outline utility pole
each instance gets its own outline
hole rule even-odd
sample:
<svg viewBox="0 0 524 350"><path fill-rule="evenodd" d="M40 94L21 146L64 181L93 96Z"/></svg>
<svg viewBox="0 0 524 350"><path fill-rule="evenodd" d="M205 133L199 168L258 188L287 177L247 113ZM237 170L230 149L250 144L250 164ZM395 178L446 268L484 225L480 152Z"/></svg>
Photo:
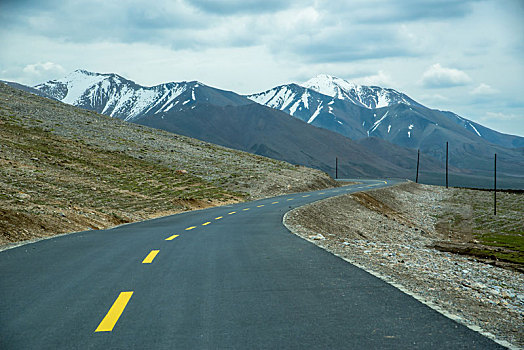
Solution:
<svg viewBox="0 0 524 350"><path fill-rule="evenodd" d="M495 152L494 163L494 215L496 215L497 210L496 206L497 202L496 200L497 186L497 173L496 169L497 159L497 155Z"/></svg>
<svg viewBox="0 0 524 350"><path fill-rule="evenodd" d="M336 171L335 178L338 179L338 157L336 157Z"/></svg>
<svg viewBox="0 0 524 350"><path fill-rule="evenodd" d="M448 142L446 142L446 188L448 188Z"/></svg>
<svg viewBox="0 0 524 350"><path fill-rule="evenodd" d="M418 183L419 172L419 168L420 154L420 149L418 149L417 160L416 177L416 183Z"/></svg>

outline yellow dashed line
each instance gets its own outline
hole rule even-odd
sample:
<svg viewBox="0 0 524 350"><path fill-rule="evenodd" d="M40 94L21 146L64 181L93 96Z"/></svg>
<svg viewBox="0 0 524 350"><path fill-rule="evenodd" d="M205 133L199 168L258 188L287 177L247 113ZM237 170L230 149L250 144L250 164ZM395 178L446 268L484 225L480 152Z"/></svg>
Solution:
<svg viewBox="0 0 524 350"><path fill-rule="evenodd" d="M321 192L321 193L318 194L321 195L325 194L325 192Z"/></svg>
<svg viewBox="0 0 524 350"><path fill-rule="evenodd" d="M152 263L153 259L155 258L159 251L160 250L152 250L146 257L142 262L144 264L148 264Z"/></svg>
<svg viewBox="0 0 524 350"><path fill-rule="evenodd" d="M257 208L264 207L264 205L258 205Z"/></svg>
<svg viewBox="0 0 524 350"><path fill-rule="evenodd" d="M210 222L206 222L201 225L206 226L212 223Z"/></svg>
<svg viewBox="0 0 524 350"><path fill-rule="evenodd" d="M119 318L124 310L132 295L134 291L129 291L127 292L121 292L116 300L109 310L104 318L94 332L111 332Z"/></svg>
<svg viewBox="0 0 524 350"><path fill-rule="evenodd" d="M235 211L228 213L228 215L231 215L236 213L236 211Z"/></svg>
<svg viewBox="0 0 524 350"><path fill-rule="evenodd" d="M251 209L250 208L247 208L243 209L243 211L247 211Z"/></svg>
<svg viewBox="0 0 524 350"><path fill-rule="evenodd" d="M220 217L216 217L215 220L219 220L223 218L222 216L218 216Z"/></svg>
<svg viewBox="0 0 524 350"><path fill-rule="evenodd" d="M294 198L291 198L287 199L287 201L291 201L295 199Z"/></svg>
<svg viewBox="0 0 524 350"><path fill-rule="evenodd" d="M270 203L272 204L276 204L280 202L276 201L274 202Z"/></svg>
<svg viewBox="0 0 524 350"><path fill-rule="evenodd" d="M305 198L311 196L309 195L304 195L301 197Z"/></svg>
<svg viewBox="0 0 524 350"><path fill-rule="evenodd" d="M196 226L192 226L185 229L186 230L188 231L193 229L197 227Z"/></svg>
<svg viewBox="0 0 524 350"><path fill-rule="evenodd" d="M180 236L176 234L174 235L173 235L165 239L166 240L170 241L171 240L172 240L177 237Z"/></svg>

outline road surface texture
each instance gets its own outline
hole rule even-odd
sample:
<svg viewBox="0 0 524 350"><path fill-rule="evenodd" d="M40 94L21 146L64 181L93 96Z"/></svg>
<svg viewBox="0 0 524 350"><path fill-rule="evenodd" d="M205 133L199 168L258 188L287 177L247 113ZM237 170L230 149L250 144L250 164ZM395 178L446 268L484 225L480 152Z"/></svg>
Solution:
<svg viewBox="0 0 524 350"><path fill-rule="evenodd" d="M45 240L0 252L0 349L262 349L409 349L496 349L502 347L491 340L447 318L379 279L289 232L282 224L282 216L292 208L331 196L390 185L391 181L366 181L362 184L314 192L289 195L245 203L190 212L122 226L107 230L81 232Z"/></svg>

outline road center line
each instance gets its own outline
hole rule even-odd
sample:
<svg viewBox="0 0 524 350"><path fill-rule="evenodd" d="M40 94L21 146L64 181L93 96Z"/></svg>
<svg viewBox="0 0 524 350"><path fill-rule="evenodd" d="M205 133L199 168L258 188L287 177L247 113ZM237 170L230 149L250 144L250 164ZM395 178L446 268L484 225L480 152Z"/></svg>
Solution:
<svg viewBox="0 0 524 350"><path fill-rule="evenodd" d="M291 201L295 199L293 198L288 198L287 201Z"/></svg>
<svg viewBox="0 0 524 350"><path fill-rule="evenodd" d="M192 226L185 229L186 230L188 231L193 229L197 227L196 226Z"/></svg>
<svg viewBox="0 0 524 350"><path fill-rule="evenodd" d="M206 226L212 223L208 221L209 222L206 222L201 225Z"/></svg>
<svg viewBox="0 0 524 350"><path fill-rule="evenodd" d="M216 217L215 220L219 220L223 218L222 216L218 216L220 217Z"/></svg>
<svg viewBox="0 0 524 350"><path fill-rule="evenodd" d="M119 318L124 310L132 295L134 291L130 291L126 292L121 292L111 307L106 315L100 323L94 332L111 332Z"/></svg>
<svg viewBox="0 0 524 350"><path fill-rule="evenodd" d="M301 197L306 198L310 196L311 195L304 195Z"/></svg>
<svg viewBox="0 0 524 350"><path fill-rule="evenodd" d="M247 208L243 209L243 211L247 211L251 209L250 208Z"/></svg>
<svg viewBox="0 0 524 350"><path fill-rule="evenodd" d="M180 235L176 234L174 235L173 235L165 239L166 240L170 241L179 236Z"/></svg>
<svg viewBox="0 0 524 350"><path fill-rule="evenodd" d="M155 258L159 251L160 250L152 250L146 257L142 262L144 264L148 264L152 263L153 259Z"/></svg>
<svg viewBox="0 0 524 350"><path fill-rule="evenodd" d="M257 208L264 207L264 205L258 205Z"/></svg>
<svg viewBox="0 0 524 350"><path fill-rule="evenodd" d="M236 211L235 211L228 213L228 215L231 215L236 213Z"/></svg>

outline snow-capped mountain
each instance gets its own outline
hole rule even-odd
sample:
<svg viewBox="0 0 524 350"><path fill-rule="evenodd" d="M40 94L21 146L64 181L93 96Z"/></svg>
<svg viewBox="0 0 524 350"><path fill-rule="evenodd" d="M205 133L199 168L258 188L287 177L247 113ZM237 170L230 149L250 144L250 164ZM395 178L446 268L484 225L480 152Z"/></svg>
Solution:
<svg viewBox="0 0 524 350"><path fill-rule="evenodd" d="M309 80L301 85L293 84L282 85L263 92L246 96L253 101L285 112L310 124L335 131L353 139L358 139L371 136L378 136L379 126L387 116L386 112L376 112L377 109L386 108L395 106L424 107L404 94L392 89L387 89L374 86L363 86L354 84L345 80L327 75L322 74ZM411 139L412 132L408 130L405 134ZM392 131L390 126L387 135ZM411 122L405 126L410 128Z"/></svg>
<svg viewBox="0 0 524 350"><path fill-rule="evenodd" d="M370 86L358 85L342 79L325 74L321 74L300 85L336 99L347 100L359 106L371 109L386 107L396 104L402 103L408 105L420 105L406 95L393 89L383 88L376 86Z"/></svg>
<svg viewBox="0 0 524 350"><path fill-rule="evenodd" d="M223 91L209 87L196 81L188 82L172 82L149 87L139 85L116 74L105 74L95 73L84 70L76 70L62 79L52 80L35 86L35 88L63 102L129 121L138 120L141 116L167 112L171 110L183 110L193 108L197 100L203 103L211 101L216 105L241 104L250 103L243 98L231 92Z"/></svg>
<svg viewBox="0 0 524 350"><path fill-rule="evenodd" d="M399 145L412 148L425 147L432 148L436 142L443 142L437 137L428 137L432 134L447 135L453 139L459 136L477 143L480 139L506 147L524 147L524 138L499 133L452 113L429 109L406 95L393 89L389 89L373 86L360 86L339 78L321 74L300 85L294 84L281 85L263 92L245 96L253 101L285 112L312 125L334 131L353 139L359 139L369 137L378 137ZM456 134L453 138L450 133Z"/></svg>
<svg viewBox="0 0 524 350"><path fill-rule="evenodd" d="M492 166L493 153L498 153L500 160L512 165L515 174L523 173L524 165L521 160L524 149L524 138L496 132L452 113L427 108L404 94L394 90L371 86L359 86L331 76L320 75L301 85L293 84L282 85L261 93L246 96L210 87L198 82L167 83L149 87L139 85L116 74L102 74L78 70L63 78L36 85L36 89L61 101L118 118L167 130L255 153L289 161L300 160L301 163L327 170L330 165L318 157L329 152L325 147L318 153L322 145L332 144L331 154L341 152L343 143L353 140L366 147L371 147L383 157L388 149L391 156L398 154L392 163L400 164L402 159L407 159L403 152L411 153L416 148L442 162L445 158L445 142L450 144L450 165L479 174L489 172ZM327 140L337 134L319 134L318 128L326 129L347 137L334 143ZM282 138L286 135L294 135L294 142L286 142L281 138L269 141L278 132ZM360 148L358 153L364 157L365 152ZM311 147L316 136L316 147ZM307 124L318 127L311 129Z"/></svg>

